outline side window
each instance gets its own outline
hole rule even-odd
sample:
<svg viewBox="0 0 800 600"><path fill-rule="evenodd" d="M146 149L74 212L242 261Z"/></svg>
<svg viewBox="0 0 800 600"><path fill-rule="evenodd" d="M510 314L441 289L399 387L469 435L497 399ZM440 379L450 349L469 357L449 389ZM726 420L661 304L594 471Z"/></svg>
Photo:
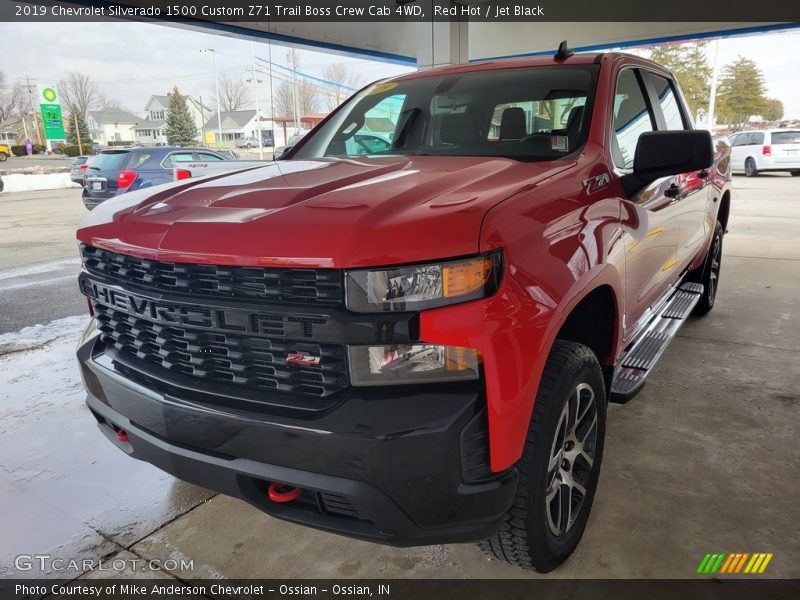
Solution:
<svg viewBox="0 0 800 600"><path fill-rule="evenodd" d="M191 162L194 160L191 152L174 152L167 156L162 162L162 166L165 168L172 168L176 163L185 162Z"/></svg>
<svg viewBox="0 0 800 600"><path fill-rule="evenodd" d="M344 139L334 139L329 145L325 152L325 156L379 154L385 151L381 145L372 146L360 144L356 138L362 134L376 134L388 141L390 148L396 134L396 129L400 120L406 98L406 94L398 94L382 98L364 113L362 123L351 122L340 132Z"/></svg>
<svg viewBox="0 0 800 600"><path fill-rule="evenodd" d="M764 145L764 132L754 132L749 134L750 138L750 145Z"/></svg>
<svg viewBox="0 0 800 600"><path fill-rule="evenodd" d="M741 145L741 140L740 142L742 136L739 134L735 134L730 136L729 135L729 140L731 147L735 147L739 145Z"/></svg>
<svg viewBox="0 0 800 600"><path fill-rule="evenodd" d="M647 75L652 83L666 123L666 130L681 130L686 128L681 112L679 102L672 85L669 80L661 76L648 72Z"/></svg>
<svg viewBox="0 0 800 600"><path fill-rule="evenodd" d="M655 130L653 115L648 108L642 88L633 69L624 69L618 77L614 100L614 111L612 141L612 154L615 165L620 168L629 169L633 167L635 151L639 136L643 133Z"/></svg>
<svg viewBox="0 0 800 600"><path fill-rule="evenodd" d="M209 153L205 152L200 152L196 154L198 154L199 160L206 161L206 162L219 161L225 160L225 159L214 154Z"/></svg>
<svg viewBox="0 0 800 600"><path fill-rule="evenodd" d="M148 153L131 153L131 158L126 168L129 169L136 169L140 168L147 163L150 159L152 155Z"/></svg>

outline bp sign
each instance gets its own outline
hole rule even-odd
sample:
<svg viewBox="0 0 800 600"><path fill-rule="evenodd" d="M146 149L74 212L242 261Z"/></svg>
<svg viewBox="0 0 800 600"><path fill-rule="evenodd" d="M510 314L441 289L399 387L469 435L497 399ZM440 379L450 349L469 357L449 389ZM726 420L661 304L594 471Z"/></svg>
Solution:
<svg viewBox="0 0 800 600"><path fill-rule="evenodd" d="M55 85L39 85L39 100L43 126L46 140L65 140L65 133L59 95Z"/></svg>

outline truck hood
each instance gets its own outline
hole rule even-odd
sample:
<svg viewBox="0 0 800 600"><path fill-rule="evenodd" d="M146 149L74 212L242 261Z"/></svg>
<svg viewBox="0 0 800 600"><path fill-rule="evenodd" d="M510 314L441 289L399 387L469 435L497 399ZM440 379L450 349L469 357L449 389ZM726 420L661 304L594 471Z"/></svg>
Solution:
<svg viewBox="0 0 800 600"><path fill-rule="evenodd" d="M406 263L477 253L482 219L489 207L575 164L565 161L533 163L501 158L416 156L357 160L324 159L279 161L262 167L194 180L186 180L147 190L133 191L103 203L82 223L77 236L84 243L146 258L180 262L261 266L354 267Z"/></svg>

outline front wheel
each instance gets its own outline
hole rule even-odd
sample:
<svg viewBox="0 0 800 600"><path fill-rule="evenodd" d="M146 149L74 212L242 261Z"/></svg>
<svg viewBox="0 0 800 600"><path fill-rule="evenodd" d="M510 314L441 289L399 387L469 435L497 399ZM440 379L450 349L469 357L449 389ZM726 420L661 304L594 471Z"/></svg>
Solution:
<svg viewBox="0 0 800 600"><path fill-rule="evenodd" d="M551 571L565 561L579 544L591 509L601 466L605 432L606 398L602 372L598 360L588 347L574 342L557 340L549 356L543 373L523 454L517 466L520 478L514 501L495 535L478 544L484 552L507 563L544 573Z"/></svg>
<svg viewBox="0 0 800 600"><path fill-rule="evenodd" d="M690 279L702 284L704 288L703 293L693 312L698 315L704 315L711 311L714 306L720 278L722 253L723 233L722 224L717 220L715 227L714 233L708 253L702 266L690 276Z"/></svg>
<svg viewBox="0 0 800 600"><path fill-rule="evenodd" d="M748 157L745 162L745 176L749 177L753 177L758 175L758 171L754 159Z"/></svg>
<svg viewBox="0 0 800 600"><path fill-rule="evenodd" d="M9 155L4 152L0 152L0 162L3 162L7 160Z"/></svg>

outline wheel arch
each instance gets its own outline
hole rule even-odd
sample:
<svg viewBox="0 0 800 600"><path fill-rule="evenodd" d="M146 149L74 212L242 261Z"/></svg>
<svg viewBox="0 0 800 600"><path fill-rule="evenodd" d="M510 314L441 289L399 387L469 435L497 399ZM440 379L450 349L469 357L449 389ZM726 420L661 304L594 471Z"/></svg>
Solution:
<svg viewBox="0 0 800 600"><path fill-rule="evenodd" d="M609 390L620 336L620 326L619 317L620 313L618 297L613 287L607 283L602 283L589 290L572 304L569 312L564 315L564 321L555 336L555 340L564 340L579 343L588 347L596 356L603 372L607 390Z"/></svg>

